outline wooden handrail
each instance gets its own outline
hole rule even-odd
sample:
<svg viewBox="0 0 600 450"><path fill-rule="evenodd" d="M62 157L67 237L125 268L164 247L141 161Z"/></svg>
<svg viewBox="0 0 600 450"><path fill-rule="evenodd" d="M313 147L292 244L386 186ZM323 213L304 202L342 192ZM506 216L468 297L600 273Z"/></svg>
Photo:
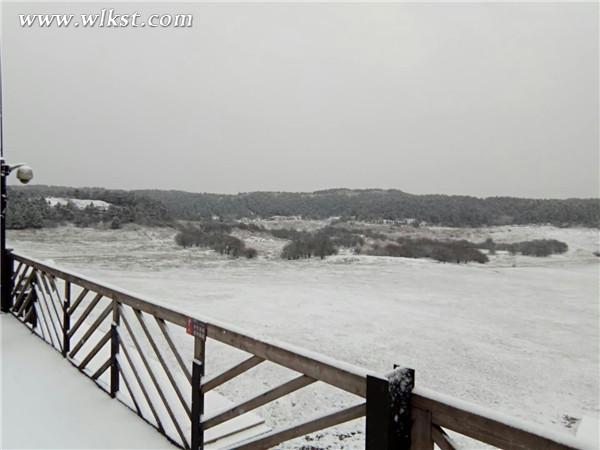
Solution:
<svg viewBox="0 0 600 450"><path fill-rule="evenodd" d="M412 392L411 407L417 409L430 412L432 424L472 438L498 448L520 450L538 449L551 450L588 450L583 444L572 436L565 433L557 433L535 424L530 424L501 414L483 407L428 390L416 387Z"/></svg>
<svg viewBox="0 0 600 450"><path fill-rule="evenodd" d="M15 260L38 269L101 295L185 328L190 318L206 324L207 330L207 336L262 358L362 397L366 397L366 376L376 373L287 344L270 342L254 337L235 328L205 317L187 314L174 308L162 305L158 302L91 279L82 275L53 266L20 254L14 253Z"/></svg>

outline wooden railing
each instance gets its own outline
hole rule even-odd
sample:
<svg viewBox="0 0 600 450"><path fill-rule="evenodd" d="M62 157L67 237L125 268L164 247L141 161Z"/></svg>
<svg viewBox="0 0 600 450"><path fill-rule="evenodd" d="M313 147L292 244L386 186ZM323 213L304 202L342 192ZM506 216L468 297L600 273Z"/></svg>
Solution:
<svg viewBox="0 0 600 450"><path fill-rule="evenodd" d="M572 436L551 434L546 431L518 423L473 406L414 387L414 371L400 367L386 375L381 375L284 344L275 344L206 318L193 316L144 298L19 254L11 254L7 270L11 271L12 314L53 347L112 397L120 400L179 447L196 450L211 445L231 449L266 449L305 435L363 417L366 421L365 448L369 450L407 449L430 450L436 445L443 450L459 448L446 432L449 430L499 448L516 449L584 449ZM226 435L208 432L247 413L310 385L318 381L352 394L357 401L341 409L254 436L245 440L220 446L218 440ZM270 362L296 372L297 376L247 399L216 411L204 412L204 400L207 393L265 362ZM246 357L226 370L210 377L205 376L207 338L248 353ZM183 355L182 328L193 342L193 355Z"/></svg>

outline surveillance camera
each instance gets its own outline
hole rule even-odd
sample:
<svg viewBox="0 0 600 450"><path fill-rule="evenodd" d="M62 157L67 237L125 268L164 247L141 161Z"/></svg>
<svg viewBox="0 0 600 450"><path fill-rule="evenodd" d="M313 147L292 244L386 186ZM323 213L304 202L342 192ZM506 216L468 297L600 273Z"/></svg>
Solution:
<svg viewBox="0 0 600 450"><path fill-rule="evenodd" d="M31 168L32 167L26 166L22 166L17 169L16 177L22 182L20 183L27 184L33 177L33 172Z"/></svg>

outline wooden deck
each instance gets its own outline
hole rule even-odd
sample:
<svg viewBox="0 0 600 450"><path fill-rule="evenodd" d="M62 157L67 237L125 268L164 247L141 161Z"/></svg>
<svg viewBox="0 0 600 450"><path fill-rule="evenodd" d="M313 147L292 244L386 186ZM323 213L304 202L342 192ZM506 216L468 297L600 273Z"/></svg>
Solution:
<svg viewBox="0 0 600 450"><path fill-rule="evenodd" d="M6 449L61 448L83 448L106 449L110 448L153 449L176 449L167 439L138 418L132 411L113 401L86 378L73 369L58 353L50 351L48 346L10 316L2 313L0 320L2 367L2 416L0 430L0 447Z"/></svg>

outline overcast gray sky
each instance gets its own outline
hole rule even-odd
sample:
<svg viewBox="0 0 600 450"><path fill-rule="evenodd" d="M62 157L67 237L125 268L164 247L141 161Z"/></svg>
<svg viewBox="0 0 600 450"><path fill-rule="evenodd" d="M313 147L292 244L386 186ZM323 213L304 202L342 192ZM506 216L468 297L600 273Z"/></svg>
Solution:
<svg viewBox="0 0 600 450"><path fill-rule="evenodd" d="M333 187L367 187L398 188L409 192L540 197L595 197L599 196L598 113L598 4L583 4L179 4L141 3L125 4L3 4L2 51L6 156L12 161L26 161L35 168L36 183L119 188L154 188L227 193L258 190L308 191ZM28 29L18 26L18 13L93 13L110 6L122 13L193 13L194 21L191 29Z"/></svg>

